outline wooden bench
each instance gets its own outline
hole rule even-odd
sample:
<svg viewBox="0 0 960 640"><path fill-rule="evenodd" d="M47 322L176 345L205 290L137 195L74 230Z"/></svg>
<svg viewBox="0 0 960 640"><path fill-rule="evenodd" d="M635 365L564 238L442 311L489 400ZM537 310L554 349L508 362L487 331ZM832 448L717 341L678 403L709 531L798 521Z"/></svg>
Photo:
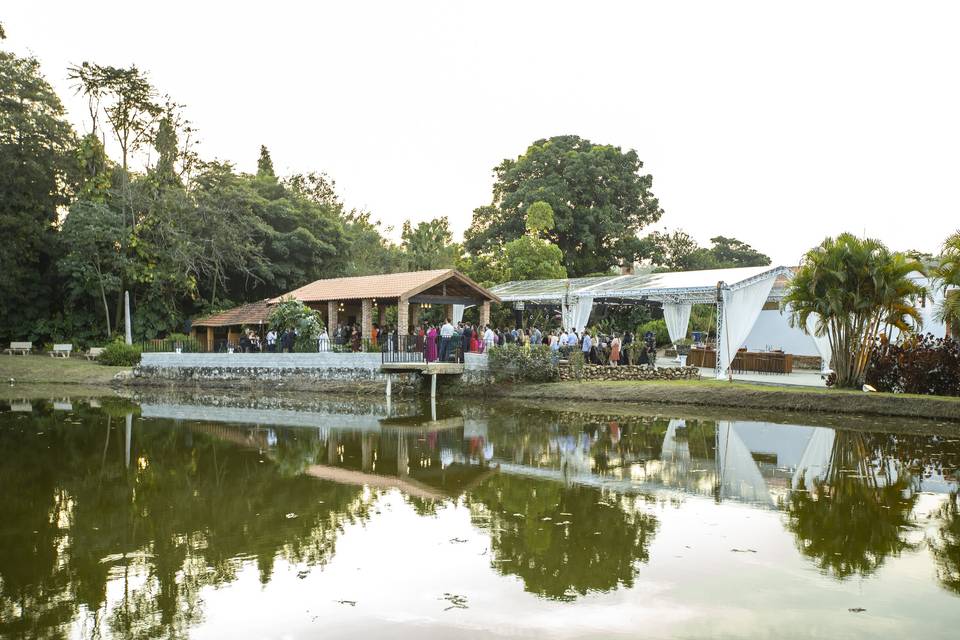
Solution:
<svg viewBox="0 0 960 640"><path fill-rule="evenodd" d="M99 347L91 347L85 355L86 360L94 360L98 358L103 352L105 348Z"/></svg>
<svg viewBox="0 0 960 640"><path fill-rule="evenodd" d="M32 342L11 342L10 347L4 350L5 353L12 355L29 355L32 350Z"/></svg>
<svg viewBox="0 0 960 640"><path fill-rule="evenodd" d="M73 344L54 344L49 356L53 357L59 357L70 358L73 348Z"/></svg>

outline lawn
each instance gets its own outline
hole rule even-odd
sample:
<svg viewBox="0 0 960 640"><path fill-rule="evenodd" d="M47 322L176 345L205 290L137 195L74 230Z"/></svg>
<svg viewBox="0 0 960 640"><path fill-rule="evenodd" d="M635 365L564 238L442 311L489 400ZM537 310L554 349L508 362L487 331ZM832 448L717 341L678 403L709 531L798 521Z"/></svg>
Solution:
<svg viewBox="0 0 960 640"><path fill-rule="evenodd" d="M45 354L24 356L0 355L0 382L7 383L12 377L16 384L39 383L97 385L107 385L112 381L115 374L130 369L126 367L105 366L81 357L55 358Z"/></svg>

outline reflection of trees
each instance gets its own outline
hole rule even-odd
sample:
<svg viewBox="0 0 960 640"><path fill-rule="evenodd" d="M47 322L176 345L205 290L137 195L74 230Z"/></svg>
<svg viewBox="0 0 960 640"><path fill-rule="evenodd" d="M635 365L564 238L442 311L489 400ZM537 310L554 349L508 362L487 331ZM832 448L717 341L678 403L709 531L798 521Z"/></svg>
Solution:
<svg viewBox="0 0 960 640"><path fill-rule="evenodd" d="M917 497L910 489L910 477L902 473L894 481L889 459L885 461L887 466L877 470L872 464L874 449L868 446L868 437L859 433L838 431L834 439L827 478L814 480L812 487L801 486L790 494L786 504L788 520L787 527L797 538L799 549L824 571L842 579L855 574L868 575L880 567L888 556L895 556L912 545L903 538L904 530L911 525L910 516Z"/></svg>
<svg viewBox="0 0 960 640"><path fill-rule="evenodd" d="M941 507L939 515L942 520L936 538L931 545L933 555L937 565L937 577L946 588L960 594L960 494L952 492L948 498Z"/></svg>
<svg viewBox="0 0 960 640"><path fill-rule="evenodd" d="M65 625L79 616L87 636L108 630L119 637L179 636L202 617L201 588L234 580L245 562L255 563L264 582L270 578L275 558L312 565L327 563L334 553L336 537L345 522L366 517L370 501L362 499L362 489L281 474L270 460L262 462L258 453L166 422L135 423L130 469L124 468L124 420L113 417L110 429L107 415L78 406L84 425L65 424L60 417L35 411L29 421L16 422L10 413L0 414L0 451L8 452L0 472L0 636L59 637ZM119 602L107 602L107 582L119 579L124 594Z"/></svg>
<svg viewBox="0 0 960 640"><path fill-rule="evenodd" d="M639 511L636 497L619 497L581 486L565 486L559 483L498 474L471 491L467 500L475 524L490 531L494 566L500 573L521 577L528 591L550 599L571 600L590 591L607 591L622 586L632 586L638 563L648 561L648 548L657 528L656 517Z"/></svg>

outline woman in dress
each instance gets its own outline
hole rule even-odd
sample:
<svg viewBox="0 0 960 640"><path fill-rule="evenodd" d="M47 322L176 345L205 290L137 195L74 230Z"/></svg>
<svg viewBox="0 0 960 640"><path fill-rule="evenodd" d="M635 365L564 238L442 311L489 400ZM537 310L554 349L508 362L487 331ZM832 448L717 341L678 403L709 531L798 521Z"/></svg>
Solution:
<svg viewBox="0 0 960 640"><path fill-rule="evenodd" d="M611 350L610 355L610 366L618 366L621 355L621 342L619 338L614 334L613 338L610 345Z"/></svg>
<svg viewBox="0 0 960 640"><path fill-rule="evenodd" d="M426 335L426 362L432 362L436 361L438 356L437 351L437 341L438 333L435 326L430 326L430 327Z"/></svg>

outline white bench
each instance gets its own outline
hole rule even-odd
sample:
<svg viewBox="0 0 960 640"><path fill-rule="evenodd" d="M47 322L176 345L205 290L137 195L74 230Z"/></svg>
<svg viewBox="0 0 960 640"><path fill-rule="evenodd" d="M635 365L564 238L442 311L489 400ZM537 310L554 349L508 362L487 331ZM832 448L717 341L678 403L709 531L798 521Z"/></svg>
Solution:
<svg viewBox="0 0 960 640"><path fill-rule="evenodd" d="M28 355L32 349L32 342L11 342L10 347L4 350L5 353L13 355Z"/></svg>
<svg viewBox="0 0 960 640"><path fill-rule="evenodd" d="M70 358L73 348L73 344L54 344L49 356L53 357L59 357Z"/></svg>
<svg viewBox="0 0 960 640"><path fill-rule="evenodd" d="M91 347L85 355L84 355L87 360L94 360L98 358L103 352L105 348L99 347Z"/></svg>

